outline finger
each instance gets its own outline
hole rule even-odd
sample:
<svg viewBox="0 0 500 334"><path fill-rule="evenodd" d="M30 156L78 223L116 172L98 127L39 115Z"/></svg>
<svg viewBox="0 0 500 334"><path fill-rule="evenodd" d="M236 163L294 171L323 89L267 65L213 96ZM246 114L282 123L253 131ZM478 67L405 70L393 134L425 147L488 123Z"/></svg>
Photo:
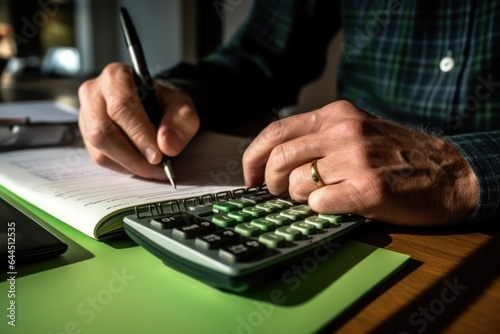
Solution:
<svg viewBox="0 0 500 334"><path fill-rule="evenodd" d="M103 79L100 86L106 105L107 114L121 129L125 135L143 156L152 164L157 164L161 162L163 155L158 147L156 140L156 135L157 131L154 125L150 121L140 101L137 91L132 70L128 67L120 64L115 66L108 66L103 73Z"/></svg>
<svg viewBox="0 0 500 334"><path fill-rule="evenodd" d="M339 184L348 180L355 179L367 172L362 172L362 168L350 159L345 150L341 149L338 154L329 155L325 158L316 160L316 166L315 171L323 186L318 185L313 177L313 173L312 164L314 160L303 165L293 170L290 174L289 196L298 201L305 202L309 200L309 196L318 189L333 185Z"/></svg>
<svg viewBox="0 0 500 334"><path fill-rule="evenodd" d="M95 146L95 138L93 143L84 141L87 148L93 160L99 165L122 173L133 174L145 178L152 178L160 180L167 180L161 165L152 165L138 152L136 148L131 145L127 138L118 127L115 131L111 131L104 139L100 141L98 147Z"/></svg>
<svg viewBox="0 0 500 334"><path fill-rule="evenodd" d="M288 193L290 197L298 201L303 202L307 202L309 195L315 190L319 188L312 176L312 162L308 162L308 163L296 168L290 173L289 180ZM326 172L325 167L323 165L324 159L317 159L316 162L316 168L317 174L320 178L323 184L332 184L332 178L329 177L328 179L324 178L321 171Z"/></svg>
<svg viewBox="0 0 500 334"><path fill-rule="evenodd" d="M321 125L317 120L317 115L313 112L310 113L297 115L273 122L268 126L254 139L245 152L243 158L243 165L245 177L245 182L247 186L254 186L260 184L264 181L264 172L268 161L272 151L281 144L312 132L316 132ZM282 150L279 147L277 151Z"/></svg>
<svg viewBox="0 0 500 334"><path fill-rule="evenodd" d="M100 166L123 174L132 174L129 170L118 164L103 154L98 150L97 150L87 143L85 141L84 143L89 154L94 162Z"/></svg>
<svg viewBox="0 0 500 334"><path fill-rule="evenodd" d="M349 213L358 214L366 213L369 203L366 203L365 197L360 191L360 190L351 183L351 182L339 182L338 184L330 185L314 190L310 195L308 199L308 204L311 208L313 210L320 213L341 214L345 214Z"/></svg>
<svg viewBox="0 0 500 334"><path fill-rule="evenodd" d="M311 178L310 169L311 163L315 160L323 158L327 154L326 150L328 147L324 144L336 146L335 140L327 138L325 132L320 132L305 135L301 137L281 144L273 149L268 159L265 171L265 180L268 187L272 193L281 194L289 191L291 185L295 185L294 192L308 193L308 191L314 184ZM300 191L296 188L304 187Z"/></svg>
<svg viewBox="0 0 500 334"><path fill-rule="evenodd" d="M192 100L185 93L160 85L159 87L161 99L161 103L166 113L161 122L158 131L157 141L160 149L164 154L171 156L175 156L179 154L192 139L199 129L200 125L200 121Z"/></svg>

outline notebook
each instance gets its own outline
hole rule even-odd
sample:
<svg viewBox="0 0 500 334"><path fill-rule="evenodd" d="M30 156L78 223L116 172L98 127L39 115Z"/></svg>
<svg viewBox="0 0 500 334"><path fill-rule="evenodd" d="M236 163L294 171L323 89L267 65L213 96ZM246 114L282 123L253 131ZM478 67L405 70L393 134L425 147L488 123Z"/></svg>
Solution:
<svg viewBox="0 0 500 334"><path fill-rule="evenodd" d="M140 205L155 204L160 202L197 203L216 200L220 194L226 194L236 191L250 191L244 187L241 156L251 139L210 132L204 132L198 134L183 152L173 161L178 184L176 190L167 182L154 181L114 172L94 164L84 147L63 147L16 151L0 153L0 192L10 192L93 238L97 239L123 231L123 218L135 212L135 208Z"/></svg>

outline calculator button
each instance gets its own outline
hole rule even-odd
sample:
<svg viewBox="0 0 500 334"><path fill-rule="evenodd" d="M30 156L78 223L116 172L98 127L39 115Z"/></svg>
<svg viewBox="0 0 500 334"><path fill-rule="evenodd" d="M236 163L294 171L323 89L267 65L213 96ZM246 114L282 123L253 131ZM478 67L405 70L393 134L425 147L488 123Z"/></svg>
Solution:
<svg viewBox="0 0 500 334"><path fill-rule="evenodd" d="M305 215L302 211L298 210L291 209L288 209L281 211L280 214L281 215L291 219L295 221L303 219L305 216Z"/></svg>
<svg viewBox="0 0 500 334"><path fill-rule="evenodd" d="M182 214L176 214L174 215L155 218L150 220L150 225L161 229L168 229L187 224L193 222L195 217L191 215L184 213L180 213Z"/></svg>
<svg viewBox="0 0 500 334"><path fill-rule="evenodd" d="M302 235L302 233L297 229L287 226L282 226L275 230L275 233L279 235L284 237L286 240L291 242L294 241L301 239Z"/></svg>
<svg viewBox="0 0 500 334"><path fill-rule="evenodd" d="M235 218L230 217L226 214L221 214L211 217L211 222L221 227L227 227L234 226L237 222Z"/></svg>
<svg viewBox="0 0 500 334"><path fill-rule="evenodd" d="M261 203L254 206L256 207L256 208L264 210L265 212L269 214L278 212L279 210L279 208L270 204L266 203Z"/></svg>
<svg viewBox="0 0 500 334"><path fill-rule="evenodd" d="M296 229L302 233L304 235L311 235L315 233L316 232L316 228L314 225L306 223L303 221L299 222L296 222L291 224L290 227Z"/></svg>
<svg viewBox="0 0 500 334"><path fill-rule="evenodd" d="M266 245L267 247L272 248L277 248L285 246L286 242L286 238L282 236L274 233L275 232L268 232L259 236L259 242L260 242Z"/></svg>
<svg viewBox="0 0 500 334"><path fill-rule="evenodd" d="M331 224L338 224L343 222L343 217L342 215L326 214L319 214L318 217L321 218L328 220Z"/></svg>
<svg viewBox="0 0 500 334"><path fill-rule="evenodd" d="M237 206L241 209L248 206L251 206L252 204L251 202L242 200L243 199L234 199L227 201L230 203Z"/></svg>
<svg viewBox="0 0 500 334"><path fill-rule="evenodd" d="M305 222L314 225L316 228L321 229L329 228L330 224L329 220L322 218L317 217L319 216L312 216L305 219Z"/></svg>
<svg viewBox="0 0 500 334"><path fill-rule="evenodd" d="M253 204L262 203L273 198L274 198L274 196L267 192L261 192L263 193L244 194L241 198Z"/></svg>
<svg viewBox="0 0 500 334"><path fill-rule="evenodd" d="M256 236L260 234L261 230L256 226L251 224L252 223L241 223L243 224L239 224L235 227L235 231L239 234L248 237Z"/></svg>
<svg viewBox="0 0 500 334"><path fill-rule="evenodd" d="M305 216L307 216L313 214L313 212L311 208L307 205L303 204L299 204L301 205L297 205L290 208L291 210L295 210L300 212Z"/></svg>
<svg viewBox="0 0 500 334"><path fill-rule="evenodd" d="M177 227L173 229L172 234L180 237L186 239L194 238L194 237L212 232L215 230L215 225L210 222L206 221L202 221L200 222L193 223L186 225Z"/></svg>
<svg viewBox="0 0 500 334"><path fill-rule="evenodd" d="M212 206L212 210L217 213L228 212L235 211L239 209L240 208L236 205L228 202L220 202L218 203L214 203Z"/></svg>
<svg viewBox="0 0 500 334"><path fill-rule="evenodd" d="M250 214L253 218L257 218L262 217L266 215L266 211L262 209L260 209L254 206L250 207L244 208L243 207L242 212Z"/></svg>
<svg viewBox="0 0 500 334"><path fill-rule="evenodd" d="M224 247L219 250L219 256L227 259L234 262L241 261L263 254L266 250L266 246L259 242L255 240L246 240L246 241L233 244Z"/></svg>
<svg viewBox="0 0 500 334"><path fill-rule="evenodd" d="M235 219L239 222L246 222L250 221L253 217L250 213L244 212L240 210L241 211L237 211L228 213L228 216Z"/></svg>
<svg viewBox="0 0 500 334"><path fill-rule="evenodd" d="M200 247L206 249L217 249L225 245L239 241L239 235L235 232L229 229L224 229L213 233L197 237L195 240L195 244Z"/></svg>
<svg viewBox="0 0 500 334"><path fill-rule="evenodd" d="M266 202L266 204L274 206L279 208L280 209L285 209L290 208L291 205L288 203L280 200L274 199L275 200L270 200Z"/></svg>
<svg viewBox="0 0 500 334"><path fill-rule="evenodd" d="M283 216L278 213L274 214L271 214L266 216L266 219L273 222L274 223L281 226L288 225L292 222L291 221L290 218Z"/></svg>
<svg viewBox="0 0 500 334"><path fill-rule="evenodd" d="M258 219L254 219L249 223L259 228L260 230L265 231L271 231L275 229L276 228L276 224L273 222L264 218L256 218Z"/></svg>

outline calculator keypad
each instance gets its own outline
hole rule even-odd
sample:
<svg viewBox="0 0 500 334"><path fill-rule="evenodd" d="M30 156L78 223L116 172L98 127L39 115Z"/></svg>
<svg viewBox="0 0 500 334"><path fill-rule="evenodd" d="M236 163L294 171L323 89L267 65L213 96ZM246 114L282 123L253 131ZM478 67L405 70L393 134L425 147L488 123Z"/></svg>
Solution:
<svg viewBox="0 0 500 334"><path fill-rule="evenodd" d="M223 259L231 261L247 261L266 252L266 249L277 249L295 246L295 242L302 240L323 230L333 228L343 220L341 215L317 215L306 205L296 203L292 201L284 201L266 196L252 196L213 204L209 213L205 207L201 218L196 210L187 213L183 212L162 217L150 219L150 227L158 229L172 229L172 236L179 239L195 239L195 245L202 252L206 250L219 250L218 255Z"/></svg>

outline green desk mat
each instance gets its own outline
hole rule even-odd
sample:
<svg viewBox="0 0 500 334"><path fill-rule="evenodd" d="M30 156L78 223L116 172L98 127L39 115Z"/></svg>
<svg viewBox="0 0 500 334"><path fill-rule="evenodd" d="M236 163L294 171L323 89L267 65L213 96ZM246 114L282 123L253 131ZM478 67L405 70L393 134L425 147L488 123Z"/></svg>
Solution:
<svg viewBox="0 0 500 334"><path fill-rule="evenodd" d="M409 256L354 241L347 242L326 259L323 252L316 257L312 256L285 271L283 276L266 285L240 295L219 291L167 267L159 260L140 247L127 240L116 243L107 243L96 241L21 200L0 187L0 193L14 201L17 206L51 230L69 244L69 251L59 258L23 267L18 267L15 282L15 298L7 298L12 286L4 277L0 285L0 308L3 312L0 325L0 333L124 333L248 333L310 333L318 331L340 315L398 270L409 260ZM15 327L9 325L9 303L15 301Z"/></svg>

